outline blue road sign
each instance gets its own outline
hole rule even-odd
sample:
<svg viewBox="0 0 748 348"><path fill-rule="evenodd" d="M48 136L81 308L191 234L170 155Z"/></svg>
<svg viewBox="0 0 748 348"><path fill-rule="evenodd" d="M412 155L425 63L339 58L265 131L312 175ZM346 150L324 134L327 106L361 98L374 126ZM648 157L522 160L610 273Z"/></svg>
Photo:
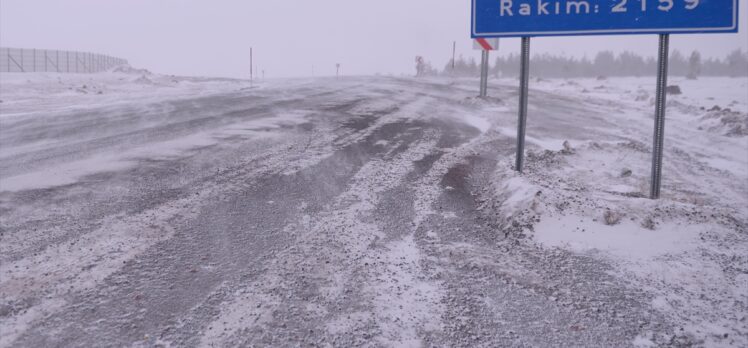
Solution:
<svg viewBox="0 0 748 348"><path fill-rule="evenodd" d="M588 35L691 33L715 33L738 32L738 0L547 0L472 0L472 37L498 37Z"/></svg>

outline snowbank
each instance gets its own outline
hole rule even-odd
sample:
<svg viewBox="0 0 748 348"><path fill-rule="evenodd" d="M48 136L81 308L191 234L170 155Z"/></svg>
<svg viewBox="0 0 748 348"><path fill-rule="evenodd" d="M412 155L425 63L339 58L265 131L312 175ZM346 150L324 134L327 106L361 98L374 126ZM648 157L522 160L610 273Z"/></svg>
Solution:
<svg viewBox="0 0 748 348"><path fill-rule="evenodd" d="M652 305L683 326L679 337L639 337L639 343L673 344L679 342L713 346L748 346L748 194L748 135L745 131L748 120L748 79L673 80L671 84L680 86L684 94L669 96L666 130L663 199L655 201L648 199L652 125L654 79L626 79L567 81L563 80L533 81L535 98L540 98L537 91L552 92L552 96L577 100L580 107L599 109L600 115L579 126L580 120L568 112L557 120L540 109L530 110L526 171L522 176L512 171L513 159L507 159L494 175L493 201L486 205L505 218L507 232L513 237L553 249L558 248L595 258L600 258L617 265L621 278L629 281L632 287L648 290L652 297ZM586 133L568 132L577 137L563 144L561 128L552 127L565 119ZM502 127L502 133L511 134L512 127Z"/></svg>
<svg viewBox="0 0 748 348"><path fill-rule="evenodd" d="M144 69L137 69L127 66L121 66L104 73L92 74L35 73L0 73L0 117L47 115L53 112L66 111L73 109L87 109L103 106L112 106L137 101L152 102L168 98L184 98L238 90L249 86L249 81L227 79L184 77L154 74Z"/></svg>

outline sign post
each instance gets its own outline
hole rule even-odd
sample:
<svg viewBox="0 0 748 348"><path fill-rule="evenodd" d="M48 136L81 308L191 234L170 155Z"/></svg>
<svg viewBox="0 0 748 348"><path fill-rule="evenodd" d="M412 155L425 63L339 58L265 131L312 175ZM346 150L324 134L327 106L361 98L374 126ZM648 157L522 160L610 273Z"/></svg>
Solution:
<svg viewBox="0 0 748 348"><path fill-rule="evenodd" d="M479 38L474 41L474 49L480 50L482 51L480 72L481 81L480 79L480 88L479 97L483 98L487 98L489 66L490 64L489 60L490 58L489 52L493 50L498 50L499 46L499 38L491 39Z"/></svg>
<svg viewBox="0 0 748 348"><path fill-rule="evenodd" d="M530 37L521 37L521 54L520 79L518 123L517 141L515 170L522 174L524 162L524 153L528 103L529 83L530 55Z"/></svg>
<svg viewBox="0 0 748 348"><path fill-rule="evenodd" d="M472 0L471 36L476 39L507 37L522 37L522 45L516 170L522 173L524 161L524 143L527 115L527 103L529 68L529 53L530 37L537 36L604 35L659 34L658 75L657 80L654 141L650 195L651 199L658 199L660 195L663 155L669 39L669 34L702 33L736 33L738 29L738 0L588 0Z"/></svg>
<svg viewBox="0 0 748 348"><path fill-rule="evenodd" d="M659 38L658 71L657 75L655 117L652 169L650 191L650 199L659 199L660 195L664 140L665 110L666 112L666 95L669 49L669 34L661 34Z"/></svg>
<svg viewBox="0 0 748 348"><path fill-rule="evenodd" d="M480 90L479 97L483 98L487 97L487 88L488 72L489 50L481 50L481 57L480 80Z"/></svg>

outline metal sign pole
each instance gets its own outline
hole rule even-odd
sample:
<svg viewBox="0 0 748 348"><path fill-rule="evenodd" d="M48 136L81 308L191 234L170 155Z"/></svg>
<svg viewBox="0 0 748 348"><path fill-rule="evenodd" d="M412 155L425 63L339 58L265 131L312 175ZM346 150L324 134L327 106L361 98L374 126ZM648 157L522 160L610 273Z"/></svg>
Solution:
<svg viewBox="0 0 748 348"><path fill-rule="evenodd" d="M480 93L480 97L484 98L487 97L487 86L488 74L489 50L482 50L481 70Z"/></svg>
<svg viewBox="0 0 748 348"><path fill-rule="evenodd" d="M515 170L522 173L523 169L524 159L525 135L526 131L527 112L529 85L530 51L530 37L522 37L521 42L521 58L520 79L519 102L518 132L517 139L517 148Z"/></svg>
<svg viewBox="0 0 748 348"><path fill-rule="evenodd" d="M488 64L490 51L486 50L482 50L481 61L480 84L480 96L483 98L488 97Z"/></svg>
<svg viewBox="0 0 748 348"><path fill-rule="evenodd" d="M658 71L656 91L656 104L652 169L651 179L650 196L651 199L659 199L660 197L664 139L664 133L666 106L666 93L668 69L669 45L669 34L661 34L659 37Z"/></svg>

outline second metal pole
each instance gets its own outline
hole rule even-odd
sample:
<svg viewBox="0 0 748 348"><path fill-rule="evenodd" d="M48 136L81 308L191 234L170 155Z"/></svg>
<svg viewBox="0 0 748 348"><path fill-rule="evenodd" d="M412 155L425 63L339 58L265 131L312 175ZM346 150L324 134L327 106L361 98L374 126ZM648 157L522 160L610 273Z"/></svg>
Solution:
<svg viewBox="0 0 748 348"><path fill-rule="evenodd" d="M668 72L669 46L669 34L662 34L659 36L658 71L656 91L656 103L652 166L650 196L651 199L659 199L660 195L663 157L665 117L666 111L666 92Z"/></svg>
<svg viewBox="0 0 748 348"><path fill-rule="evenodd" d="M487 97L488 79L489 50L482 50L481 70L480 91L480 97L484 98Z"/></svg>
<svg viewBox="0 0 748 348"><path fill-rule="evenodd" d="M530 55L530 37L522 37L521 42L521 59L520 78L518 124L517 147L515 170L521 173L523 171L525 139L527 114L529 83Z"/></svg>

